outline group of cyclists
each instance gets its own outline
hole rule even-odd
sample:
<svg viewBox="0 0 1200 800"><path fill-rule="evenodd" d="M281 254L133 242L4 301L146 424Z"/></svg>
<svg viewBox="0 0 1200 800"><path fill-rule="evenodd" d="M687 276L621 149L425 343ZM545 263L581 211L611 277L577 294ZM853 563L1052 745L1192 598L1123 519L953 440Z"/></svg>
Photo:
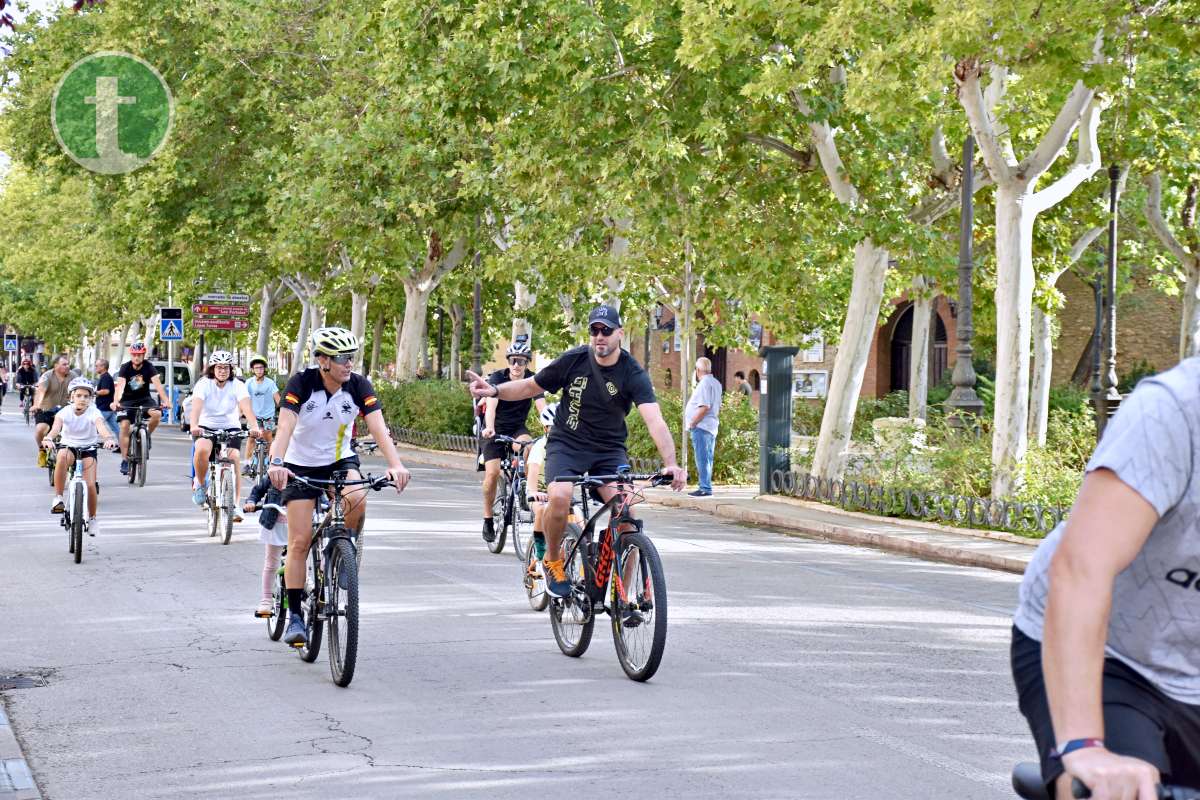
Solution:
<svg viewBox="0 0 1200 800"><path fill-rule="evenodd" d="M1012 634L1012 670L1021 708L1038 747L1045 797L1070 797L1077 778L1100 800L1152 800L1163 782L1200 787L1200 537L1195 519L1200 507L1200 359L1188 359L1168 372L1142 381L1111 422L1092 457L1072 515L1038 547L1021 584ZM485 377L468 371L469 392L483 403L483 538L496 536L492 513L500 461L513 452L497 436L529 442L526 420L534 403L545 434L528 453L528 500L535 511L534 537L547 594L564 598L571 590L560 550L573 492L572 476L612 474L628 467L625 417L636 406L658 450L673 489L682 490L685 478L647 373L621 345L623 330L618 309L599 305L588 317L589 344L568 350L531 375L532 350L523 341L507 349L507 367ZM270 580L286 545L287 644L304 646L304 565L311 541L314 504L321 491L291 477L325 479L342 470L359 479L361 466L350 439L360 417L386 462L387 477L400 493L411 481L384 424L381 404L369 379L353 371L359 340L347 329L326 326L311 334L315 365L291 376L281 394L265 377L266 359L252 361L254 388L232 377L232 356L213 352L192 404L190 426L195 439L193 498L203 502L203 478L212 450L206 432L240 430L243 416L251 437L266 436L276 401L279 409L267 476L252 492L251 501L270 494L286 512L277 520L264 521L264 597L255 615L270 614ZM57 436L83 450L93 480L95 446L113 447L113 433L91 403L96 390L89 380L72 375L64 357L38 379L27 360L15 377L19 391L35 388L39 448ZM118 410L149 403L152 386L165 401L159 380L144 369L144 348L135 346L119 373L111 406ZM365 513L365 493L346 491L347 524L356 528ZM617 491L610 483L597 491L605 501ZM560 402L548 404L545 396L562 393ZM122 421L122 451L128 445Z"/></svg>

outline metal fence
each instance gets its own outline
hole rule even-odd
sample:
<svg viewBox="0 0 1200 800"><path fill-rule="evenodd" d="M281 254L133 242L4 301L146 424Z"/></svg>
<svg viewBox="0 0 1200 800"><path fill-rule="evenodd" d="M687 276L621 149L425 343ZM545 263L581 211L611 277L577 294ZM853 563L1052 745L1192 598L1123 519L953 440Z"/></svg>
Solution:
<svg viewBox="0 0 1200 800"><path fill-rule="evenodd" d="M394 439L398 442L432 449L472 453L476 452L476 437L469 435L461 435L429 432L405 428L393 428L391 431Z"/></svg>
<svg viewBox="0 0 1200 800"><path fill-rule="evenodd" d="M1061 507L1047 507L1039 504L995 500L908 488L887 487L850 480L843 481L822 479L805 472L776 470L771 475L770 488L772 493L836 505L848 510L859 510L887 516L894 516L933 521L961 526L1046 534L1067 516L1067 510Z"/></svg>

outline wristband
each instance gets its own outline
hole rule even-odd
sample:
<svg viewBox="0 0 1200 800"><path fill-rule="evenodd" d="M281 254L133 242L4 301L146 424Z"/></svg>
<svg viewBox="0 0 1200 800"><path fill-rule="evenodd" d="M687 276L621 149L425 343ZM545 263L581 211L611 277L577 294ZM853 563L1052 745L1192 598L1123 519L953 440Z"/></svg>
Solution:
<svg viewBox="0 0 1200 800"><path fill-rule="evenodd" d="M1052 750L1050 758L1059 760L1075 751L1087 748L1096 747L1104 747L1104 741L1099 738L1083 738L1071 740L1065 743L1059 748Z"/></svg>

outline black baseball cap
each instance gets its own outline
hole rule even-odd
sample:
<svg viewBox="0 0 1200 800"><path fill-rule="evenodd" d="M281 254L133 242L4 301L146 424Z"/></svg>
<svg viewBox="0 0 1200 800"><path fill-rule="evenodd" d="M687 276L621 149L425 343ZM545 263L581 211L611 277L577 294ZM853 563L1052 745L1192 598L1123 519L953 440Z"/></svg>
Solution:
<svg viewBox="0 0 1200 800"><path fill-rule="evenodd" d="M612 306L601 305L593 309L589 315L588 322L588 326L598 322L615 329L622 327L618 310Z"/></svg>

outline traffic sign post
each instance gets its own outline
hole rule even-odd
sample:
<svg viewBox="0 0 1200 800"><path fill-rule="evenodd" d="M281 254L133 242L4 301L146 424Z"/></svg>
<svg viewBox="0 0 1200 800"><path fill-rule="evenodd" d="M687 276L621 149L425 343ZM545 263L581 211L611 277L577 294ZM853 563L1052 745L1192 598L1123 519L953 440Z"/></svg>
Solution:
<svg viewBox="0 0 1200 800"><path fill-rule="evenodd" d="M249 306L240 304L219 304L197 303L192 305L192 311L194 315L214 317L247 317L249 314Z"/></svg>
<svg viewBox="0 0 1200 800"><path fill-rule="evenodd" d="M18 349L18 342L16 334L5 334L4 339L4 349L6 352L15 353Z"/></svg>

